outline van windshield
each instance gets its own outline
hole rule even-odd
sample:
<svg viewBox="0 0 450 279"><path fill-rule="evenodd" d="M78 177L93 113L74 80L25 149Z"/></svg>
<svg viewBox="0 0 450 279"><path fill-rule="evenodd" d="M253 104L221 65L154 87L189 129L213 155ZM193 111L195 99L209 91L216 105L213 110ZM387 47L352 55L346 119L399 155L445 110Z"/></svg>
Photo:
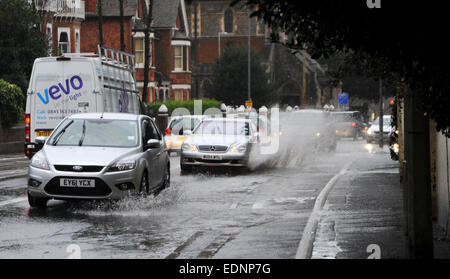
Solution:
<svg viewBox="0 0 450 279"><path fill-rule="evenodd" d="M95 119L65 119L52 134L47 143L48 145L61 146L85 146L108 147L135 147L138 143L138 126L136 121L122 120Z"/></svg>

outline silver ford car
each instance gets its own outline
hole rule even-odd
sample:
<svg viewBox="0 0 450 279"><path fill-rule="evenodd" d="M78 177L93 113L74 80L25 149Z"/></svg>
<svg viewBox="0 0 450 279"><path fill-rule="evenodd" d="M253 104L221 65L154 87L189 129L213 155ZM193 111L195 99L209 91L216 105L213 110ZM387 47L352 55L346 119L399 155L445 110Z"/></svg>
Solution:
<svg viewBox="0 0 450 279"><path fill-rule="evenodd" d="M42 150L35 154L30 163L28 175L28 196L29 204L33 207L45 207L49 199L71 200L76 199L119 199L127 195L131 192L142 193L151 193L170 186L170 163L165 144L161 133L151 118L144 115L139 115L120 113L85 113L68 116L60 123L47 140L41 138L37 139L44 144Z"/></svg>
<svg viewBox="0 0 450 279"><path fill-rule="evenodd" d="M206 118L200 123L183 143L181 152L180 165L182 173L187 173L191 171L193 166L215 166L238 167L247 167L251 149L257 147L257 134L256 127L253 122L247 119L215 118Z"/></svg>

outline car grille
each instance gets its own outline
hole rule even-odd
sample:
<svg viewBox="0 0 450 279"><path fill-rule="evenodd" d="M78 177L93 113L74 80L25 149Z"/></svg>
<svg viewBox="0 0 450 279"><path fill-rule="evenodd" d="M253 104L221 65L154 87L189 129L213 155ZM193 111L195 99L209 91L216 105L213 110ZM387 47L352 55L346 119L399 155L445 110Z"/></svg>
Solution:
<svg viewBox="0 0 450 279"><path fill-rule="evenodd" d="M83 177L70 177L72 179L95 179L95 187L91 188L73 187L60 187L60 178L69 178L67 177L55 177L50 180L44 188L47 193L53 195L76 196L84 196L101 197L108 196L112 191L103 180L97 178Z"/></svg>
<svg viewBox="0 0 450 279"><path fill-rule="evenodd" d="M99 172L105 167L101 166L79 166L83 168L80 170L76 170L72 167L79 165L54 165L55 169L59 171L74 172Z"/></svg>
<svg viewBox="0 0 450 279"><path fill-rule="evenodd" d="M228 148L228 146L220 145L199 145L198 148L200 151L215 152L225 152Z"/></svg>

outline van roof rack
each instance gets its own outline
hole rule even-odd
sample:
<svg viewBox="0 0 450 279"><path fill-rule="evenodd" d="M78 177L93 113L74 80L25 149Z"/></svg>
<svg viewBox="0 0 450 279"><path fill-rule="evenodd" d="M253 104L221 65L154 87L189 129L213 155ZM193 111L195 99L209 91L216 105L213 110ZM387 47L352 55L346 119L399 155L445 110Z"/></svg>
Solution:
<svg viewBox="0 0 450 279"><path fill-rule="evenodd" d="M128 53L115 49L109 47L98 45L98 56L101 61L101 74L102 82L105 88L116 90L125 91L138 94L139 92L135 90L125 88L121 88L114 86L110 84L105 84L103 79L108 79L117 81L119 80L126 83L131 83L135 84L136 80L135 59L135 55ZM132 77L133 81L127 81L127 78L125 76L124 71L130 73ZM105 72L112 73L113 76L107 76L104 74Z"/></svg>

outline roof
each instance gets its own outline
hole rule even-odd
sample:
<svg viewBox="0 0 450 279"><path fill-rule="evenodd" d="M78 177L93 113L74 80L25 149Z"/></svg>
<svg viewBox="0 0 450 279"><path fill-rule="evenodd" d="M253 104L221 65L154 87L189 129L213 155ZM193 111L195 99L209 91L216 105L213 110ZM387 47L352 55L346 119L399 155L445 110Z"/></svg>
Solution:
<svg viewBox="0 0 450 279"><path fill-rule="evenodd" d="M103 119L116 120L137 120L139 116L139 115L127 113L103 113ZM68 117L70 119L99 119L102 115L102 113L80 113L78 114L74 114Z"/></svg>
<svg viewBox="0 0 450 279"><path fill-rule="evenodd" d="M107 17L116 17L120 16L120 10L119 1L117 0L114 1L110 0L101 0L102 2L102 16ZM137 14L138 6L138 1L140 0L123 0L124 12L124 16L127 17L131 17L136 15ZM85 14L89 15L98 15L97 10L94 12L89 12Z"/></svg>
<svg viewBox="0 0 450 279"><path fill-rule="evenodd" d="M176 27L177 23L177 18L180 4L180 0L154 0L153 3L152 15L153 15L152 27Z"/></svg>

